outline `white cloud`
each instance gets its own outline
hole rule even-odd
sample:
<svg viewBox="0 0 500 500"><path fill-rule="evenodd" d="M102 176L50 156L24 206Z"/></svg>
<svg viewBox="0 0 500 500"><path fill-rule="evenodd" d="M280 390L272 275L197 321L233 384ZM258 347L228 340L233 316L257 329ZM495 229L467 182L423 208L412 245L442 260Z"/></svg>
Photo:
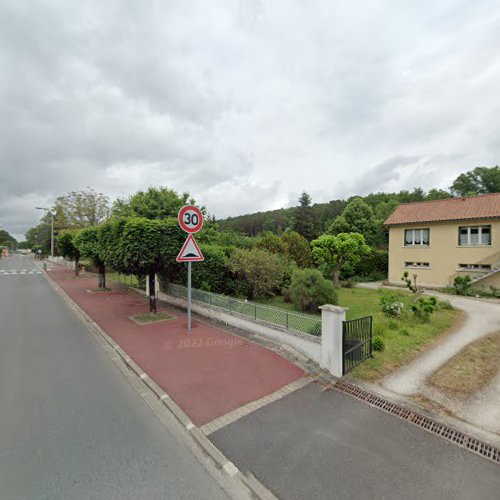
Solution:
<svg viewBox="0 0 500 500"><path fill-rule="evenodd" d="M166 184L180 191L188 190L219 217L287 205L305 188L317 202L384 189L446 187L458 173L481 165L497 165L500 148L498 119L500 67L500 9L495 1L442 1L322 2L237 0L164 2L39 0L31 2L0 1L0 223L19 234L35 223L38 215L32 206L49 203L58 195L90 185L116 198L153 185Z"/></svg>

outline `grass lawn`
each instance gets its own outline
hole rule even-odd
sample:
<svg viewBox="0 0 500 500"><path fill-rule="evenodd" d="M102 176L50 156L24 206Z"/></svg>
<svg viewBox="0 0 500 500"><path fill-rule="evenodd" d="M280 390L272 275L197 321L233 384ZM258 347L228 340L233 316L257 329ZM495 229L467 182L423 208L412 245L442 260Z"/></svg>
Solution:
<svg viewBox="0 0 500 500"><path fill-rule="evenodd" d="M351 372L351 376L371 381L379 379L400 366L408 362L424 349L441 334L457 326L462 322L463 314L459 311L440 308L433 314L429 323L422 323L414 319L413 314L409 311L412 298L412 293L402 291L374 290L358 288L342 288L338 291L339 305L349 308L346 319L352 319L373 315L373 335L381 337L385 345L385 350L378 352L374 352L374 357L365 361ZM380 300L383 294L391 294L396 300L404 303L407 311L403 318L398 320L387 318L381 309ZM284 302L282 297L274 297L258 302L294 311L293 305Z"/></svg>
<svg viewBox="0 0 500 500"><path fill-rule="evenodd" d="M462 398L467 397L479 390L490 382L500 369L500 332L496 333L473 343L452 359L436 372L430 379L430 383L439 389L454 396L458 396Z"/></svg>

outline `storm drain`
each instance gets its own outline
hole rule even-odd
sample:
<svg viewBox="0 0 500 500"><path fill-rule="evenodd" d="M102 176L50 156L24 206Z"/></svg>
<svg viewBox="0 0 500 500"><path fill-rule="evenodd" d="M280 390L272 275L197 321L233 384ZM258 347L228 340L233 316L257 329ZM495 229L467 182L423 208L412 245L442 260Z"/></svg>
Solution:
<svg viewBox="0 0 500 500"><path fill-rule="evenodd" d="M500 449L494 447L477 439L428 418L373 394L367 392L353 385L340 381L333 385L336 390L350 395L360 400L364 401L389 413L397 416L434 434L441 436L450 441L474 452L497 463L500 463Z"/></svg>

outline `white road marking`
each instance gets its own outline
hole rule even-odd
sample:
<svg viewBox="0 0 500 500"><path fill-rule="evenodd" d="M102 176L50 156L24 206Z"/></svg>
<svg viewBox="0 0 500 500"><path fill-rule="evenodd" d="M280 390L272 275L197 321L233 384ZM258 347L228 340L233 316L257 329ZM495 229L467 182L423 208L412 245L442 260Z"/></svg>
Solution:
<svg viewBox="0 0 500 500"><path fill-rule="evenodd" d="M42 271L38 270L32 270L28 271L24 270L1 269L0 270L0 276L13 275L29 275L42 274Z"/></svg>

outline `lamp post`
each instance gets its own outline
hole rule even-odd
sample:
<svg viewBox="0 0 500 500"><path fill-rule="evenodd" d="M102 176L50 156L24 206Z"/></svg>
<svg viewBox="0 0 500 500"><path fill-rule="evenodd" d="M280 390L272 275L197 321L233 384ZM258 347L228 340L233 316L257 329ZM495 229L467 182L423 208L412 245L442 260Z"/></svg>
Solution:
<svg viewBox="0 0 500 500"><path fill-rule="evenodd" d="M51 257L54 257L54 215L50 208L42 207L35 207L36 209L41 210L47 211L51 218Z"/></svg>

